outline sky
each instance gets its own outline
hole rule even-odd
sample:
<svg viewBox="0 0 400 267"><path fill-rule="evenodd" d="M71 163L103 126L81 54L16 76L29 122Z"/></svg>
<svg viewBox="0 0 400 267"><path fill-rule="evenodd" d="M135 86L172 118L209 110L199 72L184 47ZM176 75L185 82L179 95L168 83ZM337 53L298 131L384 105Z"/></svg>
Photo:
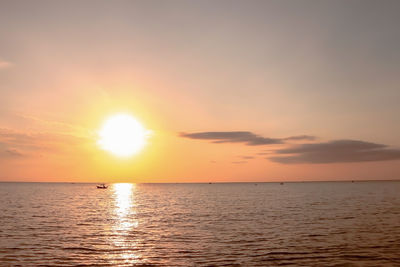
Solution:
<svg viewBox="0 0 400 267"><path fill-rule="evenodd" d="M340 1L234 1L13 1L1 0L0 6L0 181L95 182L243 182L400 179L400 30L400 1ZM98 132L106 118L119 113L131 114L151 133L144 148L132 157L118 158L98 146Z"/></svg>

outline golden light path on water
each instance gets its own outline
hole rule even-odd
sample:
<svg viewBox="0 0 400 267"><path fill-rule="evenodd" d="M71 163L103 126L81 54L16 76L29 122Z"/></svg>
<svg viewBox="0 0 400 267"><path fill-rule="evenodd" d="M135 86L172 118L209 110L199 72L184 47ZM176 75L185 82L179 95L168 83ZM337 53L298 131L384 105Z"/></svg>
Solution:
<svg viewBox="0 0 400 267"><path fill-rule="evenodd" d="M136 217L136 213L134 201L134 193L135 185L128 183L119 183L113 185L113 192L115 204L115 208L114 210L117 220L114 225L113 230L114 234L117 238L113 240L115 246L121 249L120 253L117 255L121 258L125 259L125 264L134 264L139 262L139 256L135 251L137 246L137 242L129 239L130 233L132 230L138 226L138 221Z"/></svg>

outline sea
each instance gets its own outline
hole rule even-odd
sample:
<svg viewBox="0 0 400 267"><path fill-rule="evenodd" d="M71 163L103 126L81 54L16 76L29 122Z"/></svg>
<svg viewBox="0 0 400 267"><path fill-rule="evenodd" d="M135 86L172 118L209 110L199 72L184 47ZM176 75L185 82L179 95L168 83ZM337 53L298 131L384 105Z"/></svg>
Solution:
<svg viewBox="0 0 400 267"><path fill-rule="evenodd" d="M97 189L96 184L68 183L0 183L0 266L400 266L400 181L379 181L352 182L343 182L234 183L174 184L135 184L125 183L109 184L107 189Z"/></svg>

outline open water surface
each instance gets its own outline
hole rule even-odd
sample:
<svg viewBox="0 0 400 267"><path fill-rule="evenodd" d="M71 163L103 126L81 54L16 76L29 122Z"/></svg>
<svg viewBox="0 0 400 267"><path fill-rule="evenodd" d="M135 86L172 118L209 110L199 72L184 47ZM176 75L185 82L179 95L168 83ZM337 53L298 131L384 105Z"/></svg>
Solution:
<svg viewBox="0 0 400 267"><path fill-rule="evenodd" d="M106 266L254 266L400 266L400 182L332 182L280 183L184 184L110 184L108 189L97 189L95 184L19 183L0 183L0 266L73 266L77 265Z"/></svg>

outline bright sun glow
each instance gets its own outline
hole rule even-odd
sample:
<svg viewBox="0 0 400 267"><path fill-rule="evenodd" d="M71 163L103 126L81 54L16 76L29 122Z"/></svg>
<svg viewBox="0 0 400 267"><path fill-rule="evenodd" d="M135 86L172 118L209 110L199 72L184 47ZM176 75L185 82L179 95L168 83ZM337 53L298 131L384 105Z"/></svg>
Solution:
<svg viewBox="0 0 400 267"><path fill-rule="evenodd" d="M101 148L121 157L128 157L133 155L139 152L143 148L146 143L148 132L136 119L129 115L125 114L119 114L112 116L106 120L99 132L99 137L100 137L98 142Z"/></svg>

